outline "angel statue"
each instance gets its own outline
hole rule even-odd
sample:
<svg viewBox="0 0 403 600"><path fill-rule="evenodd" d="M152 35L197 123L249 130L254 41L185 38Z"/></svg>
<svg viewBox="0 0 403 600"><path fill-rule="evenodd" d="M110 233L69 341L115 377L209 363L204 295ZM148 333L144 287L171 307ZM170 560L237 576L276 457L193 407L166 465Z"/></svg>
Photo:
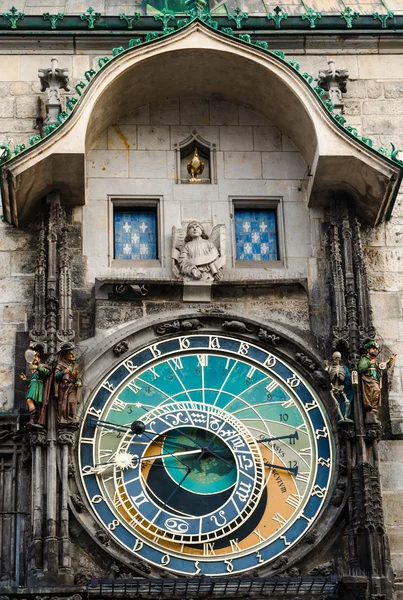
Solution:
<svg viewBox="0 0 403 600"><path fill-rule="evenodd" d="M173 226L173 244L172 248L173 268L174 275L178 278L182 276L187 280L220 281L222 278L222 270L225 263L225 225L218 225L213 228L210 238L206 233L202 224L196 221L193 221L188 224L185 235L183 229L178 229Z"/></svg>

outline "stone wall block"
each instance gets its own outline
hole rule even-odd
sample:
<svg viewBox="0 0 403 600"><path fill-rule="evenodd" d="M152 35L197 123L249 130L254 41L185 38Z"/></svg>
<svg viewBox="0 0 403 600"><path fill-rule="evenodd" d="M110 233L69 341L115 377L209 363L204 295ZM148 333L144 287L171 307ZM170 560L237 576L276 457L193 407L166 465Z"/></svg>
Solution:
<svg viewBox="0 0 403 600"><path fill-rule="evenodd" d="M239 121L239 125L244 126L244 125L251 126L273 126L272 122L263 115L241 105L239 105L238 108Z"/></svg>
<svg viewBox="0 0 403 600"><path fill-rule="evenodd" d="M138 133L138 146L139 150L168 150L170 147L170 132L168 126L153 126L137 125Z"/></svg>
<svg viewBox="0 0 403 600"><path fill-rule="evenodd" d="M382 83L369 79L371 80L367 80L367 92L368 98L375 99L379 99L382 95Z"/></svg>
<svg viewBox="0 0 403 600"><path fill-rule="evenodd" d="M0 60L0 81L6 81L4 82L14 81L18 81L20 78L20 56L7 54L8 55ZM7 11L7 8L3 9Z"/></svg>
<svg viewBox="0 0 403 600"><path fill-rule="evenodd" d="M191 97L186 98L180 98L180 121L181 125L187 125L196 127L200 125L209 125L210 120L209 115L209 102L207 98Z"/></svg>
<svg viewBox="0 0 403 600"><path fill-rule="evenodd" d="M382 223L376 227L364 227L362 230L362 238L364 246L385 246L386 242L385 233L385 223Z"/></svg>
<svg viewBox="0 0 403 600"><path fill-rule="evenodd" d="M366 258L369 272L378 271L386 271L398 273L403 273L403 257L400 249L394 248L365 248L364 251Z"/></svg>
<svg viewBox="0 0 403 600"><path fill-rule="evenodd" d="M20 250L27 250L35 244L34 236L29 231L14 228L6 223L0 221L0 260L4 252Z"/></svg>
<svg viewBox="0 0 403 600"><path fill-rule="evenodd" d="M403 223L399 223L388 222L386 225L386 246L398 246L401 248L403 245Z"/></svg>
<svg viewBox="0 0 403 600"><path fill-rule="evenodd" d="M281 151L282 147L281 132L278 128L274 127L253 127L254 151Z"/></svg>
<svg viewBox="0 0 403 600"><path fill-rule="evenodd" d="M150 105L148 104L135 108L131 114L122 119L119 123L131 124L146 125L150 124ZM121 11L124 12L126 11ZM95 64L96 67L96 63Z"/></svg>
<svg viewBox="0 0 403 600"><path fill-rule="evenodd" d="M129 152L129 161L130 177L137 178L148 178L165 179L167 176L167 152L163 151L136 151L132 152Z"/></svg>
<svg viewBox="0 0 403 600"><path fill-rule="evenodd" d="M220 100L210 99L210 125L234 126L238 125L238 106L232 103Z"/></svg>
<svg viewBox="0 0 403 600"><path fill-rule="evenodd" d="M128 151L119 150L110 151L100 150L92 150L88 156L86 171L87 173L87 177L128 177Z"/></svg>
<svg viewBox="0 0 403 600"><path fill-rule="evenodd" d="M108 128L108 138L107 142L109 150L134 150L137 145L137 125L126 125L122 124L120 125L113 125Z"/></svg>
<svg viewBox="0 0 403 600"><path fill-rule="evenodd" d="M30 251L23 252L21 251L16 251L11 254L11 273L13 276L26 275L33 276L35 270L37 259L36 254Z"/></svg>
<svg viewBox="0 0 403 600"><path fill-rule="evenodd" d="M154 125L177 125L180 123L179 98L176 98L167 100L150 104L150 123Z"/></svg>
<svg viewBox="0 0 403 600"><path fill-rule="evenodd" d="M384 89L384 94L385 98L403 98L403 83L402 81L398 81L390 82L385 81L383 85Z"/></svg>
<svg viewBox="0 0 403 600"><path fill-rule="evenodd" d="M361 113L361 102L356 100L346 100L344 103L344 113L346 116L351 115L360 115ZM350 120L347 122L350 123Z"/></svg>
<svg viewBox="0 0 403 600"><path fill-rule="evenodd" d="M0 134L6 134L0 136L3 138L7 138L9 134L12 138L14 133L26 133L25 139L25 143L28 142L28 135L37 135L38 131L34 129L35 123L34 119L21 119L17 120L10 118L6 118L4 119L0 119Z"/></svg>
<svg viewBox="0 0 403 600"><path fill-rule="evenodd" d="M29 315L32 311L32 305L30 304L25 305L21 304L12 304L8 305L4 305L3 310L3 314L2 318L4 323L25 323L28 313Z"/></svg>
<svg viewBox="0 0 403 600"><path fill-rule="evenodd" d="M258 152L224 152L225 177L228 179L260 179L262 176L262 153Z"/></svg>
<svg viewBox="0 0 403 600"><path fill-rule="evenodd" d="M0 98L0 117L3 118L10 118L14 116L14 98Z"/></svg>
<svg viewBox="0 0 403 600"><path fill-rule="evenodd" d="M396 115L380 116L369 116L363 118L363 130L367 136L373 134L381 134L385 135L388 134L392 140L396 132L401 133L403 132L403 116L394 114Z"/></svg>
<svg viewBox="0 0 403 600"><path fill-rule="evenodd" d="M401 302L399 293L381 293L370 293L370 297L373 310L376 317L376 321L379 322L384 319L397 319L401 318L402 314Z"/></svg>
<svg viewBox="0 0 403 600"><path fill-rule="evenodd" d="M29 300L32 301L33 297L33 277L12 277L0 279L0 297L3 303L25 302Z"/></svg>
<svg viewBox="0 0 403 600"><path fill-rule="evenodd" d="M403 98L401 99L378 100L376 101L365 101L363 104L363 114L372 115L401 115L403 111Z"/></svg>
<svg viewBox="0 0 403 600"><path fill-rule="evenodd" d="M362 80L355 80L349 79L347 83L347 91L344 93L343 98L348 99L355 99L357 98L362 99L367 97L366 81Z"/></svg>
<svg viewBox="0 0 403 600"><path fill-rule="evenodd" d="M306 165L301 155L295 152L262 152L263 174L264 179L284 179L288 180L299 179L303 179L306 171Z"/></svg>
<svg viewBox="0 0 403 600"><path fill-rule="evenodd" d="M220 129L220 149L226 151L251 151L254 149L253 144L253 140L252 127L240 126L232 127L234 126L222 126Z"/></svg>

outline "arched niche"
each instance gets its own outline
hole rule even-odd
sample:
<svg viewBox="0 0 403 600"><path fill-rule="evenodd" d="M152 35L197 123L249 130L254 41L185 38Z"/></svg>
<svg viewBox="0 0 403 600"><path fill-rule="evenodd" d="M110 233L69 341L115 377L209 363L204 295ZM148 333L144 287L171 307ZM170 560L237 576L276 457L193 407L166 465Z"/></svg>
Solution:
<svg viewBox="0 0 403 600"><path fill-rule="evenodd" d="M204 164L204 168L199 180L200 183L217 183L217 171L216 148L216 144L206 140L194 129L190 135L180 142L174 144L176 172L176 183L193 183L187 169L187 165L192 159L195 150L197 149L200 158Z"/></svg>

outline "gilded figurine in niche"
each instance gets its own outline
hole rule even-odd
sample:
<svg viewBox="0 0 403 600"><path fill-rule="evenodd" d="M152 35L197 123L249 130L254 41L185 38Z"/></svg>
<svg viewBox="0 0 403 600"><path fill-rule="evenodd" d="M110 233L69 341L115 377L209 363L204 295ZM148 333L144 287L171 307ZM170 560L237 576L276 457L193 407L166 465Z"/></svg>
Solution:
<svg viewBox="0 0 403 600"><path fill-rule="evenodd" d="M28 389L26 399L30 417L29 424L32 426L41 426L45 425L46 419L46 409L49 399L51 376L51 371L50 367L42 362L40 352L35 349L28 349L25 353L25 358L28 364L30 373L28 376L22 373L20 375L20 379L26 383Z"/></svg>
<svg viewBox="0 0 403 600"><path fill-rule="evenodd" d="M332 354L332 364L326 364L325 369L328 373L330 381L330 394L335 403L340 422L351 422L350 416L352 408L352 404L354 395L350 369L345 365L341 364L342 357L340 352L337 351Z"/></svg>
<svg viewBox="0 0 403 600"><path fill-rule="evenodd" d="M379 346L373 339L363 345L364 353L359 360L358 371L361 376L362 391L364 408L367 412L367 421L371 414L376 420L381 404L382 376L394 364L396 354L394 354L385 362L378 362L377 357L379 350Z"/></svg>
<svg viewBox="0 0 403 600"><path fill-rule="evenodd" d="M188 224L185 235L183 229L179 229L173 228L173 246L172 250L173 266L174 276L181 277L188 281L220 281L222 278L222 270L225 263L225 229L224 225L218 225L213 228L210 238L206 233L202 224L197 221L193 221Z"/></svg>
<svg viewBox="0 0 403 600"><path fill-rule="evenodd" d="M196 182L201 181L200 176L204 172L205 163L201 161L198 153L198 149L195 148L190 162L187 165L187 170L190 176L190 182Z"/></svg>
<svg viewBox="0 0 403 600"><path fill-rule="evenodd" d="M78 425L78 419L76 415L76 408L80 401L82 382L78 364L75 359L74 346L67 346L61 350L55 372L55 397L57 400L57 419L59 426Z"/></svg>

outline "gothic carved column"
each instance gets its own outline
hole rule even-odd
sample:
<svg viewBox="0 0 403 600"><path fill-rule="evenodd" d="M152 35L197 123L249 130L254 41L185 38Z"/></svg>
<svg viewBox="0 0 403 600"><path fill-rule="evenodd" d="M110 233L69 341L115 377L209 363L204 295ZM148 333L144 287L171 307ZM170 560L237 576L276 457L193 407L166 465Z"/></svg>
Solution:
<svg viewBox="0 0 403 600"><path fill-rule="evenodd" d="M57 439L61 452L61 498L60 521L60 529L61 551L60 567L67 576L71 571L70 539L69 534L69 510L68 506L69 498L69 487L68 483L69 471L69 458L70 450L73 444L76 427L70 428L59 428L57 434Z"/></svg>
<svg viewBox="0 0 403 600"><path fill-rule="evenodd" d="M30 432L30 440L32 451L32 539L30 551L30 561L31 571L35 572L43 569L43 514L44 510L43 505L44 467L43 469L43 451L46 446L46 432L42 429L32 429Z"/></svg>
<svg viewBox="0 0 403 600"><path fill-rule="evenodd" d="M343 423L339 427L341 442L341 469L345 468L348 479L348 557L349 573L345 579L345 585L351 594L373 599L381 597L391 598L393 576L391 572L389 550L384 526L378 464L378 440L381 435L381 426L379 422L364 424L363 405L360 384L354 386L354 425L346 427ZM372 319L366 271L361 240L360 223L350 209L347 197L336 199L330 231L330 255L332 290L332 346L344 352L352 371L356 371L363 343L375 335ZM357 582L360 575L368 578L365 592Z"/></svg>

